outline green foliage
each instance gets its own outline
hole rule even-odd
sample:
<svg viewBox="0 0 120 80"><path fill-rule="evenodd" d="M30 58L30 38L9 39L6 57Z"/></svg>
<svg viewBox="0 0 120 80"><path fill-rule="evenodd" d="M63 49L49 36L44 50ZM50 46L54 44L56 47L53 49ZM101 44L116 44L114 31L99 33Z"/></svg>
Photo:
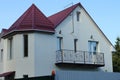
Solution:
<svg viewBox="0 0 120 80"><path fill-rule="evenodd" d="M116 41L115 48L116 51L114 52L112 58L113 56L113 71L116 72L120 72L120 37L117 37Z"/></svg>

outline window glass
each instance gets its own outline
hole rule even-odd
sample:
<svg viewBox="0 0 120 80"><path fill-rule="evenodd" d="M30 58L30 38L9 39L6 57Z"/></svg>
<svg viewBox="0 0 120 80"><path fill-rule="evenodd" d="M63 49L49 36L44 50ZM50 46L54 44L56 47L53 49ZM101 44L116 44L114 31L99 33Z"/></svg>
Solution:
<svg viewBox="0 0 120 80"><path fill-rule="evenodd" d="M78 21L80 20L80 12L78 10L76 14L77 18L77 22Z"/></svg>
<svg viewBox="0 0 120 80"><path fill-rule="evenodd" d="M24 35L24 57L28 57L28 35Z"/></svg>

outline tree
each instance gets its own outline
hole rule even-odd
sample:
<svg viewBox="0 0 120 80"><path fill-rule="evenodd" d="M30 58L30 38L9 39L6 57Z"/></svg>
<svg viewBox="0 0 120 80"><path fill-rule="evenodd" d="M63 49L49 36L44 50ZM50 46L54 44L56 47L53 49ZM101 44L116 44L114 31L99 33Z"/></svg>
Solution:
<svg viewBox="0 0 120 80"><path fill-rule="evenodd" d="M120 37L117 37L115 44L116 42L115 46L115 50L117 51L114 52L112 58L113 56L113 71L116 72L120 72Z"/></svg>

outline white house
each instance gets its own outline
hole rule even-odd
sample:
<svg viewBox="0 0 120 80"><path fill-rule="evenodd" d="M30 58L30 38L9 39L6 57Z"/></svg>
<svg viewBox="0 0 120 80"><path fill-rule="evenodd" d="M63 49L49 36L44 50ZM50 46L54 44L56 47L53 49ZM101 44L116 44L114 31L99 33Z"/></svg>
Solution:
<svg viewBox="0 0 120 80"><path fill-rule="evenodd" d="M27 75L31 77L34 76L39 76L50 75L52 71L52 70L59 71L104 71L111 72L113 71L112 66L112 52L114 49L113 45L111 43L95 22L80 3L78 3L74 5L51 16L47 17L33 4L12 26L8 29L3 29L1 33L0 46L1 51L0 54L0 73L15 71L16 73L16 78L20 78L24 76L22 75Z"/></svg>

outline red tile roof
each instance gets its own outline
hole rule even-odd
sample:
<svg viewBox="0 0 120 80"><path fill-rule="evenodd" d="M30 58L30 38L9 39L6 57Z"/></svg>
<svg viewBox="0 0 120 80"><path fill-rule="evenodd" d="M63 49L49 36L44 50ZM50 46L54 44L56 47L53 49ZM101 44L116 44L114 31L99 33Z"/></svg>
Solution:
<svg viewBox="0 0 120 80"><path fill-rule="evenodd" d="M48 19L52 21L54 23L54 27L57 27L69 14L78 6L82 4L78 3L64 10L57 13L53 15L48 17Z"/></svg>
<svg viewBox="0 0 120 80"><path fill-rule="evenodd" d="M7 33L7 29L2 29L2 30L0 34L0 38L1 37Z"/></svg>
<svg viewBox="0 0 120 80"><path fill-rule="evenodd" d="M43 31L54 32L54 24L40 11L33 3L32 6L18 19L7 31L7 33L10 33L16 31L22 31L25 30L23 31L30 30L36 30L40 31L38 30Z"/></svg>

